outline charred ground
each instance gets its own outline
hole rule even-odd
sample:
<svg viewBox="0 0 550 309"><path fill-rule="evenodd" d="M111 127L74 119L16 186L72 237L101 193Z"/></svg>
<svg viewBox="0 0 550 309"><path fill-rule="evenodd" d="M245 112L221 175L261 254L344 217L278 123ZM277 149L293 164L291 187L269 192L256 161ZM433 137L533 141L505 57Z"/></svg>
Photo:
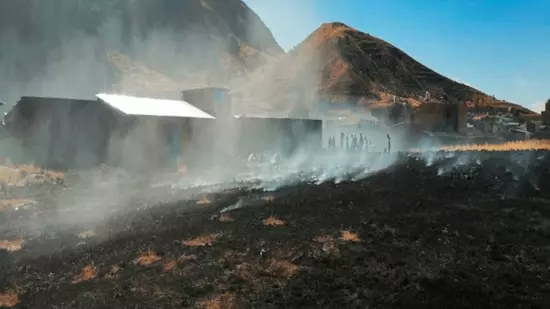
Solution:
<svg viewBox="0 0 550 309"><path fill-rule="evenodd" d="M424 159L406 158L399 164L358 182L328 183L321 185L304 184L267 193L242 188L208 193L199 188L182 190L160 187L127 200L114 208L106 204L95 206L104 218L60 226L53 221L37 230L25 223L45 221L61 211L54 206L71 188L54 190L32 207L2 212L2 240L23 240L21 248L13 247L1 252L0 301L21 308L178 308L182 307L203 308L366 308L476 308L545 307L550 303L549 266L550 213L549 209L550 161L545 152L471 153L464 159L439 157L429 166ZM221 209L240 201L244 207L221 213ZM129 185L124 192L144 191ZM110 195L105 191L93 194Z"/></svg>

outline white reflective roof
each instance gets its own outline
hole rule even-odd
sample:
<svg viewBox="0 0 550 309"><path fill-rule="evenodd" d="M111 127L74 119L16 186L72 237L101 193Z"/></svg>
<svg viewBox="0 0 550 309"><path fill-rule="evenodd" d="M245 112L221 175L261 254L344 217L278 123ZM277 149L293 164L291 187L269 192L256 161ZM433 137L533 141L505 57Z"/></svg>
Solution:
<svg viewBox="0 0 550 309"><path fill-rule="evenodd" d="M135 97L122 95L108 94L97 94L96 96L105 103L125 114L130 115L158 116L173 117L214 119L216 118L184 101L157 99L141 97Z"/></svg>

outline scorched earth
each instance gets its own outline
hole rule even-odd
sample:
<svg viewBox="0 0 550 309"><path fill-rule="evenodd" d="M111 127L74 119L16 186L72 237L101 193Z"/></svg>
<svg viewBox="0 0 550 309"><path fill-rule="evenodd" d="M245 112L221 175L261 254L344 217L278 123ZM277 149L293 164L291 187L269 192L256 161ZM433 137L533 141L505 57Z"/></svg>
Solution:
<svg viewBox="0 0 550 309"><path fill-rule="evenodd" d="M0 215L0 307L30 308L547 308L550 304L550 172L550 161L545 152L476 152L451 155L443 154L432 160L406 155L396 164L359 181L319 184L303 183L268 192L242 187L216 190L198 187L177 190L169 186L159 186L145 190L136 184L109 186L88 192L67 180L66 185L46 185L11 193L34 202L5 204Z"/></svg>

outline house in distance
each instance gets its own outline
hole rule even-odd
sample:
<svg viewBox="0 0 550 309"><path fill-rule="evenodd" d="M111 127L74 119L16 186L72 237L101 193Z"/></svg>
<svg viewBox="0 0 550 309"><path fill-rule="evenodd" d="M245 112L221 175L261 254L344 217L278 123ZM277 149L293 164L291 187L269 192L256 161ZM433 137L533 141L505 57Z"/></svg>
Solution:
<svg viewBox="0 0 550 309"><path fill-rule="evenodd" d="M299 147L321 147L322 121L318 119L296 119L284 117L233 115L228 89L216 88L203 88L184 91L181 100L168 100L109 94L99 94L93 99L48 98L42 97L22 97L6 115L4 125L7 131L19 140L25 156L18 159L27 162L32 161L43 167L62 169L91 168L102 163L138 170L162 167L171 167L181 163L199 168L227 162L227 158L247 156L250 151L278 151L289 155Z"/></svg>

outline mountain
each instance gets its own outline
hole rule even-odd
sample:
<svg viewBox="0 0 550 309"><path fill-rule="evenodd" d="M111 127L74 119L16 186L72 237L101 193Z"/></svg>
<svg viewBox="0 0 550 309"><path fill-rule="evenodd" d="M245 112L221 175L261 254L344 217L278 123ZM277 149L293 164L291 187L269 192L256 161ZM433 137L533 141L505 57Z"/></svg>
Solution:
<svg viewBox="0 0 550 309"><path fill-rule="evenodd" d="M35 0L0 1L0 98L13 103L20 95L53 96L85 98L102 91L113 91L128 94L164 97L178 97L180 89L219 85L231 88L246 109L259 106L271 110L286 108L311 108L314 101L322 100L337 104L345 103L353 106L388 107L395 97L416 106L422 104L424 95L428 92L433 100L448 102L468 102L472 108L492 107L505 110L511 107L525 113L531 112L522 107L499 100L475 89L447 78L421 64L391 44L340 23L324 24L288 53L284 52L260 18L242 0L162 0L148 1L126 0L58 0L51 2ZM306 106L292 102L309 102Z"/></svg>
<svg viewBox="0 0 550 309"><path fill-rule="evenodd" d="M452 80L434 71L415 60L404 52L391 44L369 34L361 32L342 23L325 23L302 42L273 64L257 71L255 76L249 79L258 82L243 95L265 102L271 98L279 98L271 104L283 106L286 97L279 94L289 94L295 98L312 102L323 100L337 104L348 103L355 106L376 107L388 107L393 100L394 94L400 102L405 100L414 106L422 104L427 91L433 101L446 102L450 103L465 102L472 108L484 109L490 107L502 110L516 109L523 113L533 113L518 105L499 100L467 85Z"/></svg>
<svg viewBox="0 0 550 309"><path fill-rule="evenodd" d="M59 0L53 1L31 0L0 1L0 96L10 101L22 94L87 97L101 90L111 90L111 85L122 85L121 79L133 79L135 85L157 85L163 81L174 80L180 85L223 84L228 80L260 66L283 52L270 31L255 13L242 0L162 0L148 1L126 0ZM138 86L139 90L149 92Z"/></svg>

